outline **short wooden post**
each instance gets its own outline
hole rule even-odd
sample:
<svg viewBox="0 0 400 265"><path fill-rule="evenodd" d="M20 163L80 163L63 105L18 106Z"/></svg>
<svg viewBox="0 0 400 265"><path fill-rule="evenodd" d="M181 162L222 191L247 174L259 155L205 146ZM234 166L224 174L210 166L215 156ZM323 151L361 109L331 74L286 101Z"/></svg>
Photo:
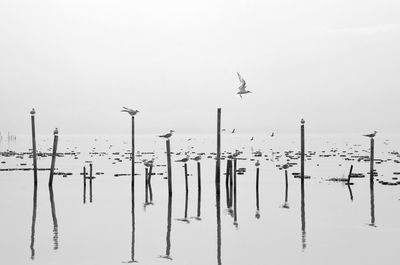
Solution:
<svg viewBox="0 0 400 265"><path fill-rule="evenodd" d="M187 219L188 203L188 191L189 193L188 186L188 178L187 167L187 163L184 164L185 178L185 190L186 194L185 209L185 219Z"/></svg>
<svg viewBox="0 0 400 265"><path fill-rule="evenodd" d="M237 176L236 170L237 172L237 161L238 160L234 159L234 163L233 174L234 178L233 179L233 185L234 203L234 224L237 225Z"/></svg>
<svg viewBox="0 0 400 265"><path fill-rule="evenodd" d="M227 208L231 207L230 206L229 204L230 202L230 198L229 181L230 169L230 165L229 165L231 161L232 160L227 160L226 175L225 182L226 194Z"/></svg>
<svg viewBox="0 0 400 265"><path fill-rule="evenodd" d="M135 120L133 114L131 117L131 142L132 146L131 163L131 193L134 194L135 178ZM132 200L134 200L134 198L132 195Z"/></svg>
<svg viewBox="0 0 400 265"><path fill-rule="evenodd" d="M84 165L83 170L83 188L84 186L83 191L83 202L85 205L86 201L86 168Z"/></svg>
<svg viewBox="0 0 400 265"><path fill-rule="evenodd" d="M167 161L168 179L168 191L169 195L172 195L172 178L171 161L170 145L170 141L168 138L166 141L167 157Z"/></svg>
<svg viewBox="0 0 400 265"><path fill-rule="evenodd" d="M153 200L153 196L151 183L152 171L153 165L150 165L149 170L147 183L149 191L150 198L150 202L154 201Z"/></svg>
<svg viewBox="0 0 400 265"><path fill-rule="evenodd" d="M51 187L52 187L53 181L54 170L56 157L57 152L58 136L58 129L56 128L53 133L54 134L53 147L52 154L52 158L50 172L49 183L47 184Z"/></svg>
<svg viewBox="0 0 400 265"><path fill-rule="evenodd" d="M285 171L285 205L288 201L288 174L286 168Z"/></svg>
<svg viewBox="0 0 400 265"><path fill-rule="evenodd" d="M89 167L89 184L90 192L89 190L90 196L90 203L92 203L92 187L93 171L92 165L90 162Z"/></svg>
<svg viewBox="0 0 400 265"><path fill-rule="evenodd" d="M34 108L33 108L30 113L31 115L31 120L32 138L32 147L33 159L34 177L34 185L37 185L37 157L36 144L35 125L35 115L36 113Z"/></svg>
<svg viewBox="0 0 400 265"><path fill-rule="evenodd" d="M256 210L259 211L259 167L257 167L256 172Z"/></svg>
<svg viewBox="0 0 400 265"><path fill-rule="evenodd" d="M146 166L145 171L145 204L149 203L148 202L148 169Z"/></svg>
<svg viewBox="0 0 400 265"><path fill-rule="evenodd" d="M198 193L197 200L198 198L197 211L197 217L200 218L201 214L201 166L199 160L197 163L197 179Z"/></svg>
<svg viewBox="0 0 400 265"><path fill-rule="evenodd" d="M230 194L229 203L229 207L227 208L231 208L232 207L233 199L233 171L232 160L228 160L230 161L229 164L229 196Z"/></svg>

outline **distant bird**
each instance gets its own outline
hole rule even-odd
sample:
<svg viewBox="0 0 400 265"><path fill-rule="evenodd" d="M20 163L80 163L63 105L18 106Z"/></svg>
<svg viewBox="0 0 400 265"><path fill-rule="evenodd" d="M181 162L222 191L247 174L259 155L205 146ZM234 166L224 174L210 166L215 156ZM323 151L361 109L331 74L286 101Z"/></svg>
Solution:
<svg viewBox="0 0 400 265"><path fill-rule="evenodd" d="M233 129L231 133L233 133L231 134L235 133L235 129Z"/></svg>
<svg viewBox="0 0 400 265"><path fill-rule="evenodd" d="M179 160L174 161L176 162L181 162L185 163L189 161L189 157L188 156Z"/></svg>
<svg viewBox="0 0 400 265"><path fill-rule="evenodd" d="M363 136L372 138L376 136L377 132L378 131L374 131L374 133L363 135Z"/></svg>
<svg viewBox="0 0 400 265"><path fill-rule="evenodd" d="M191 141L192 139L193 138L189 138L188 140L187 138L187 141Z"/></svg>
<svg viewBox="0 0 400 265"><path fill-rule="evenodd" d="M246 82L241 76L239 73L237 73L239 80L241 83L242 84L238 87L239 91L239 92L236 93L242 98L242 94L252 93L251 92L251 91L246 90Z"/></svg>
<svg viewBox="0 0 400 265"><path fill-rule="evenodd" d="M134 116L139 112L138 110L134 110L129 108L123 107L123 111L122 109L121 112L126 112L132 116Z"/></svg>
<svg viewBox="0 0 400 265"><path fill-rule="evenodd" d="M274 137L274 132L272 132L271 135L271 137Z"/></svg>
<svg viewBox="0 0 400 265"><path fill-rule="evenodd" d="M192 160L199 161L203 158L201 157L203 156L199 155L193 158L192 159Z"/></svg>
<svg viewBox="0 0 400 265"><path fill-rule="evenodd" d="M254 139L254 137L251 137L250 141L253 141Z"/></svg>
<svg viewBox="0 0 400 265"><path fill-rule="evenodd" d="M159 136L159 137L168 139L169 138L172 136L173 132L176 132L174 130L170 130L170 132L166 134L162 135Z"/></svg>

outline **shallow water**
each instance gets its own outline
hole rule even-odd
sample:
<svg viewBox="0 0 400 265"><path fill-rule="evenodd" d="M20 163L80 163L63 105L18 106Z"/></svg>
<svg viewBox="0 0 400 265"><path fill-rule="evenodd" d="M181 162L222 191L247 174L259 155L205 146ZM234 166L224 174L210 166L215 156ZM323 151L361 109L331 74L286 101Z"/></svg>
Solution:
<svg viewBox="0 0 400 265"><path fill-rule="evenodd" d="M400 172L399 155L392 152L400 150L400 137L391 135L377 137L375 144L375 168L378 174L372 183L369 176L369 161L358 157L369 157L369 139L356 135L306 135L307 159L305 165L305 174L311 176L304 183L304 198L302 207L301 180L291 174L300 171L300 162L295 153L299 151L299 135L278 135L274 137L256 135L254 140L250 142L251 135L224 134L222 138L222 151L243 150L237 161L238 168L246 168L246 173L237 176L237 227L227 209L225 182L226 159L221 161L220 198L216 198L214 153L216 149L215 135L176 135L171 139L172 161L182 159L185 151L206 153L201 161L202 184L201 203L201 221L194 218L198 213L196 161L188 161L189 196L188 201L188 222L181 222L185 214L185 181L183 163L172 162L173 195L169 205L166 172L165 141L152 135L140 135L136 137L136 162L155 157L152 180L153 204L144 206L145 199L144 164L136 163L134 215L134 231L132 221L131 176L114 177L114 174L130 174L130 136L73 136L60 134L58 153L66 153L74 150L80 154L57 157L56 172L71 172L71 176L54 175L53 198L47 184L49 171L39 171L36 210L34 204L33 171L0 171L0 234L1 264L119 264L133 260L143 264L263 264L268 262L275 264L378 264L397 264L400 257L396 241L400 234L400 185L385 185L397 182L395 172ZM31 147L30 136L19 136L15 142L1 141L0 151L27 152ZM14 154L6 158L2 152L0 169L32 167L32 160L27 154L18 159ZM82 168L93 162L93 173L103 172L93 180L91 203L88 180L84 204ZM351 164L355 166L352 173L364 173L365 177L352 180L351 192L343 182L327 181L331 178L346 178ZM282 207L285 201L285 172L279 168L286 163L287 159L298 164L288 169L288 208ZM46 136L38 136L38 152L50 152L53 138ZM256 171L255 160L260 160L259 198L260 218L256 218ZM49 168L51 157L38 158L38 168ZM259 149L263 157L256 157L251 153ZM283 152L293 150L288 159ZM159 257L168 254L172 260Z"/></svg>

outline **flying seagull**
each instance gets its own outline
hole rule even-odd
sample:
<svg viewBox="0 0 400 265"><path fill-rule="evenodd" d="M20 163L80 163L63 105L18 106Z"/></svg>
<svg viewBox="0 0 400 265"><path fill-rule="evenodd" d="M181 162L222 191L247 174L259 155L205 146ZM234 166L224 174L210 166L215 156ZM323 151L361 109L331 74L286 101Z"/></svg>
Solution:
<svg viewBox="0 0 400 265"><path fill-rule="evenodd" d="M130 114L131 116L135 116L139 111L138 110L134 110L129 108L123 107L123 111L122 109L121 112L126 112Z"/></svg>
<svg viewBox="0 0 400 265"><path fill-rule="evenodd" d="M378 131L374 131L374 133L363 135L364 136L372 138L375 137L375 136L377 132Z"/></svg>
<svg viewBox="0 0 400 265"><path fill-rule="evenodd" d="M241 76L237 71L238 78L241 83L242 84L238 87L239 91L239 92L236 93L242 98L242 94L252 93L251 92L251 91L246 90L246 82Z"/></svg>
<svg viewBox="0 0 400 265"><path fill-rule="evenodd" d="M170 132L166 134L158 136L160 137L168 139L169 138L172 136L173 132L176 132L174 130L170 130Z"/></svg>

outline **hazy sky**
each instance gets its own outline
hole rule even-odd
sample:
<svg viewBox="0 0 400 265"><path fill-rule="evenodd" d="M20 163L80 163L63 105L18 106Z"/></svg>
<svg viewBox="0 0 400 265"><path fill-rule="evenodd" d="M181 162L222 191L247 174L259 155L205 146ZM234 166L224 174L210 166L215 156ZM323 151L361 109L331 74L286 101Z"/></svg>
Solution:
<svg viewBox="0 0 400 265"><path fill-rule="evenodd" d="M214 132L216 127L216 107L222 107L223 127L249 132L290 132L298 130L299 120L304 116L309 130L315 132L368 132L372 130L400 133L400 91L400 0L332 0L216 1L162 0L156 1L120 0L100 1L70 0L60 1L0 0L0 132L30 133L30 108L35 107L37 111L37 132L50 134L55 126L63 133L124 133L130 130L130 120L127 114L119 112L122 105L141 110L137 120L137 133L163 133L170 129L183 133ZM245 78L252 93L241 99L235 95L239 82L236 75L237 70Z"/></svg>

